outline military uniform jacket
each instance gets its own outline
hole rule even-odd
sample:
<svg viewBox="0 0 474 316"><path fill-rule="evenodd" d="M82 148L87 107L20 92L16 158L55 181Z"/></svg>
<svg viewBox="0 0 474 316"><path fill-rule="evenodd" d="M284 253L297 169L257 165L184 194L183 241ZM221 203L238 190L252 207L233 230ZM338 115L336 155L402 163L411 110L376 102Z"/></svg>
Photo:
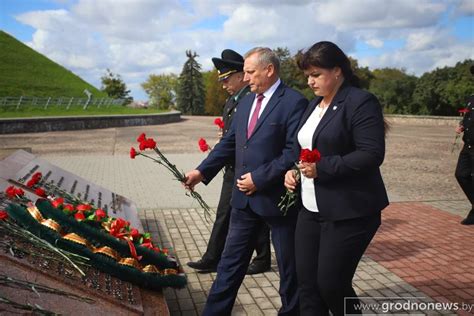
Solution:
<svg viewBox="0 0 474 316"><path fill-rule="evenodd" d="M250 86L246 86L233 95L228 98L223 111L223 119L224 125L223 136L225 136L230 128L232 122L233 116L237 109L237 106L240 100L245 96L250 93Z"/></svg>
<svg viewBox="0 0 474 316"><path fill-rule="evenodd" d="M461 124L462 125L464 129L463 140L466 145L474 145L474 95L472 95L467 99L467 103L466 108L469 111L465 114Z"/></svg>

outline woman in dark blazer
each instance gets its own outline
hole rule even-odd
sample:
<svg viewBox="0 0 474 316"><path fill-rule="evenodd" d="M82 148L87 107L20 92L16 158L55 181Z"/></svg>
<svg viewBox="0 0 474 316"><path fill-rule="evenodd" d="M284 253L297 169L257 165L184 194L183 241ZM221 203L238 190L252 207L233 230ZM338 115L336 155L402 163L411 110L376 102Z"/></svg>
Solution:
<svg viewBox="0 0 474 316"><path fill-rule="evenodd" d="M321 160L316 163L299 163L299 167L301 182L297 180L295 172L291 170L286 173L285 185L290 191L300 186L302 206L298 216L295 242L298 285L300 292L300 315L328 315L330 310L334 316L349 313L362 313L356 309L359 301L351 283L358 263L381 223L381 212L389 203L379 168L384 159L385 149L384 133L385 129L382 108L375 96L357 87L357 79L351 69L350 61L341 49L332 42L318 42L305 52L299 52L297 60L300 68L308 78L308 84L317 97L310 103L299 125L295 149L298 153L302 148L317 149L321 152Z"/></svg>

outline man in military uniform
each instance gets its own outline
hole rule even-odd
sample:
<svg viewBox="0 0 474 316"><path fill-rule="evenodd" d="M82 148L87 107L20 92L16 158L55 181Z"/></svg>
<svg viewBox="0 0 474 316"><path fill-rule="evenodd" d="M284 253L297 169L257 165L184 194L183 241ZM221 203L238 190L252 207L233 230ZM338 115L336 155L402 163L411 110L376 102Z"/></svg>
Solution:
<svg viewBox="0 0 474 316"><path fill-rule="evenodd" d="M466 110L467 110L461 123L456 129L457 134L463 133L463 139L464 145L460 153L455 173L456 178L462 189L471 203L471 210L465 219L461 221L461 224L466 225L474 225L474 183L473 179L474 173L474 95L471 95L467 101ZM474 64L470 68L471 75L474 75Z"/></svg>
<svg viewBox="0 0 474 316"><path fill-rule="evenodd" d="M216 214L216 218L208 244L207 250L200 260L193 262L188 262L187 265L202 272L215 272L224 248L226 238L228 233L231 210L230 202L233 188L236 184L234 169L233 164L229 164L225 168L224 176L219 203ZM238 109L238 104L241 98L250 92L249 86L243 81L244 75L243 70L244 60L242 56L233 50L227 49L222 52L221 58L211 58L218 71L218 79L222 84L223 87L230 95L224 107L223 114L224 128L219 137L224 136L228 131L231 125L233 116ZM270 270L271 259L269 233L269 229L266 223L262 221L262 228L256 238L256 243L255 247L257 254L253 261L248 268L247 274L255 274L264 272Z"/></svg>

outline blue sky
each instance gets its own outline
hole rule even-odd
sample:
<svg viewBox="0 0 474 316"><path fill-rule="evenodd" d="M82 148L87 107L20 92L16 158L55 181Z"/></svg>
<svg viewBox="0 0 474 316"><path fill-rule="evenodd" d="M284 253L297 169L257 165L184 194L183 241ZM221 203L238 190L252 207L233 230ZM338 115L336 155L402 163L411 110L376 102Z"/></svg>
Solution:
<svg viewBox="0 0 474 316"><path fill-rule="evenodd" d="M179 74L186 58L185 51L190 49L198 53L204 71L212 68L211 58L219 55L224 48L231 48L243 53L255 46L286 47L293 53L320 40L334 41L349 55L357 59L360 65L371 68L394 67L405 69L408 73L418 75L439 67L450 66L467 58L474 59L474 0L288 0L42 0L0 0L0 28L51 59L69 69L94 85L100 88L100 78L108 68L122 76L135 99L144 100L148 98L140 86L150 74L171 73Z"/></svg>

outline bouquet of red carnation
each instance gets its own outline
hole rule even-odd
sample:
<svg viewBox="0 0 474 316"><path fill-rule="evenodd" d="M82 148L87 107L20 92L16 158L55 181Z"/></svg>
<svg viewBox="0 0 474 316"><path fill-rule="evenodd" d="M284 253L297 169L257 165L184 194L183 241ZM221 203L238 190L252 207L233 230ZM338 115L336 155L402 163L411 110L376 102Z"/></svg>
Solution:
<svg viewBox="0 0 474 316"><path fill-rule="evenodd" d="M204 138L200 138L198 142L199 149L203 152L206 152L212 150L212 148L207 142Z"/></svg>
<svg viewBox="0 0 474 316"><path fill-rule="evenodd" d="M163 154L158 148L155 141L151 138L146 138L146 134L142 133L137 139L139 146L140 151L136 151L134 147L131 147L130 152L130 158L135 160L135 157L140 155L152 160L168 169L179 182L185 183L186 179L185 174L177 169L176 165L172 164ZM191 196L198 201L200 205L204 210L206 219L210 217L210 208L207 204L202 198L200 194L195 191L190 191L190 193L186 193L186 195ZM154 158L144 153L145 149L153 149L158 156L158 158Z"/></svg>
<svg viewBox="0 0 474 316"><path fill-rule="evenodd" d="M451 153L455 152L454 151L457 147L457 142L460 136L460 134L456 133L455 138L452 145ZM469 108L463 108L458 110L459 115L462 117L467 113L470 112ZM462 121L462 119L460 123L461 125Z"/></svg>
<svg viewBox="0 0 474 316"><path fill-rule="evenodd" d="M224 129L224 123L222 119L221 118L217 118L214 120L214 124L218 126L220 130Z"/></svg>
<svg viewBox="0 0 474 316"><path fill-rule="evenodd" d="M321 156L320 152L316 149L312 150L305 148L300 151L299 163L295 163L295 165L292 170L294 174L297 181L301 180L300 179L300 173L296 164L305 162L308 163L316 163L321 160ZM295 204L297 196L297 192L293 191L293 192L287 189L285 195L282 196L280 202L278 206L283 213L284 217L286 215L288 210Z"/></svg>

